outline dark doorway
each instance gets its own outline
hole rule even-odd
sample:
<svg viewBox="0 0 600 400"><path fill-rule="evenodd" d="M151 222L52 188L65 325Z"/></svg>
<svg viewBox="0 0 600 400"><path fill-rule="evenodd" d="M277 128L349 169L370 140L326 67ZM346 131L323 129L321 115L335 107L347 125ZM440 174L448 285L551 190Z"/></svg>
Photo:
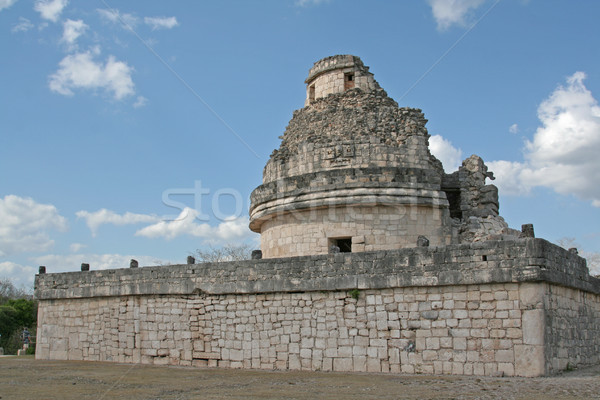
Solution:
<svg viewBox="0 0 600 400"><path fill-rule="evenodd" d="M350 238L339 238L337 239L333 239L333 244L334 244L339 247L341 253L342 252L352 252L352 239Z"/></svg>
<svg viewBox="0 0 600 400"><path fill-rule="evenodd" d="M462 219L461 201L460 190L454 189L443 189L446 194L449 203L449 207L450 213L451 218L455 218Z"/></svg>
<svg viewBox="0 0 600 400"><path fill-rule="evenodd" d="M354 88L355 84L354 79L354 75L353 73L349 73L344 75L344 90L348 90L349 89Z"/></svg>

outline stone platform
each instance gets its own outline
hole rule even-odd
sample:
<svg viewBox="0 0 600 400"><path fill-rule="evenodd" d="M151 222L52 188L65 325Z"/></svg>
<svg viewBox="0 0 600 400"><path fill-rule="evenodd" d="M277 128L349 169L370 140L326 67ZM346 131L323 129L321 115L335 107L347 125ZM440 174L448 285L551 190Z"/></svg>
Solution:
<svg viewBox="0 0 600 400"><path fill-rule="evenodd" d="M211 264L180 265L36 275L36 295L39 305L36 359L87 360L242 368L526 376L540 376L600 362L600 280L589 276L585 260L542 239L530 238L510 241L490 241L438 247L426 247L357 253L346 253Z"/></svg>

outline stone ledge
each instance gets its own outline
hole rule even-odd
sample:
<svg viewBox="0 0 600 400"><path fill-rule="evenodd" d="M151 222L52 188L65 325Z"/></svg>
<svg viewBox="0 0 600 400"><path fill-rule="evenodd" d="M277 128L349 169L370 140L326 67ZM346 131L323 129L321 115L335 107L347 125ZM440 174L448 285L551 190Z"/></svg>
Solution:
<svg viewBox="0 0 600 400"><path fill-rule="evenodd" d="M305 194L307 190L311 192L327 192L333 190L337 190L361 188L397 188L431 190L439 190L441 180L432 170L415 168L381 167L368 167L366 168L348 168L325 171L317 171L280 179L268 182L256 188L251 195L251 202L255 205L270 201L282 196L289 197Z"/></svg>
<svg viewBox="0 0 600 400"><path fill-rule="evenodd" d="M314 210L329 208L349 209L353 207L367 206L374 207L378 206L401 207L419 207L423 206L436 209L448 209L448 202L443 192L411 189L366 189L359 188L352 190L336 190L320 193L314 193L292 197L283 197L257 205L250 211L250 229L261 234L260 226L268 219L297 211Z"/></svg>
<svg viewBox="0 0 600 400"><path fill-rule="evenodd" d="M221 294L248 294L282 292L299 292L359 289L377 289L418 286L432 286L543 281L600 294L600 280L590 276L584 259L542 239L522 239L513 241L492 241L439 247L402 249L359 253L351 253L231 262L120 269L35 275L35 297L42 300L155 294L186 295L194 293Z"/></svg>

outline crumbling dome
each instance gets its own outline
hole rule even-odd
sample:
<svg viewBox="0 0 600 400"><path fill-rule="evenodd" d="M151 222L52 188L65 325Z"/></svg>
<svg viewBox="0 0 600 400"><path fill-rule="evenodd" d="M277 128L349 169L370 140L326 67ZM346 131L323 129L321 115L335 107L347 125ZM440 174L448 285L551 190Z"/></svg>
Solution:
<svg viewBox="0 0 600 400"><path fill-rule="evenodd" d="M511 230L498 214L498 194L495 185L485 185L486 178L494 179L479 156L472 155L454 174L445 174L441 164L429 151L426 121L421 110L399 106L379 85L358 57L350 55L337 55L317 61L308 73L305 108L295 111L282 138L281 147L273 152L263 171L263 184L254 190L251 196L250 229L261 234L261 249L264 258L321 254L340 251L347 252L385 250L427 245L438 246L447 244L519 236L518 232Z"/></svg>
<svg viewBox="0 0 600 400"><path fill-rule="evenodd" d="M420 109L402 108L382 90L358 57L344 55L325 58L317 62L309 72L306 107L295 112L282 138L280 148L274 151L264 170L263 183L251 194L250 229L261 234L261 246L264 258L320 254L327 253L333 245L343 251L364 251L415 247L419 236L426 236L432 245L450 244L452 235L448 199L441 187L443 171L438 160L429 153L426 119Z"/></svg>

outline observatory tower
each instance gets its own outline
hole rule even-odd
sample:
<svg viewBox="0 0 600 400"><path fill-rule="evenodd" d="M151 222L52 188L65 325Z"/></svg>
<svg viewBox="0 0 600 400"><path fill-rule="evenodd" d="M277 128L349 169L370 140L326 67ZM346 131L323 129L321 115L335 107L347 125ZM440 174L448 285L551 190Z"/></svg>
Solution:
<svg viewBox="0 0 600 400"><path fill-rule="evenodd" d="M261 234L261 248L265 258L324 254L337 247L342 253L415 247L419 236L425 236L432 245L446 245L458 240L458 225L452 221L447 193L442 187L445 176L441 163L429 152L426 120L420 109L399 107L378 84L369 70L357 56L337 55L320 60L309 70L305 108L295 111L283 136L280 147L273 152L264 169L263 182L251 195L250 229ZM452 196L456 208L460 211L460 195ZM460 194L461 188L457 186L449 190Z"/></svg>

